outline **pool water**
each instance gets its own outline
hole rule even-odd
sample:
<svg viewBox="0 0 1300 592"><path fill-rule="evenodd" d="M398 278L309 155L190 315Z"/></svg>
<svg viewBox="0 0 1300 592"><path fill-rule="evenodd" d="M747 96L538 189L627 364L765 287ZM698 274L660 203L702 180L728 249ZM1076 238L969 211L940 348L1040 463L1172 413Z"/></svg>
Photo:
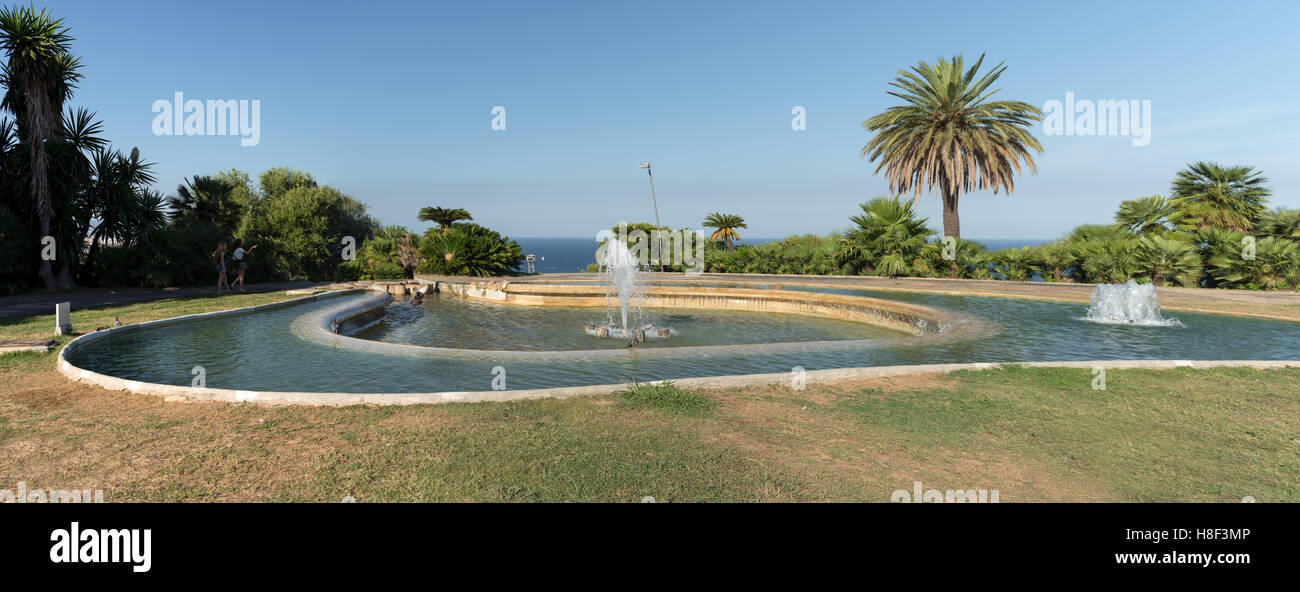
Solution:
<svg viewBox="0 0 1300 592"><path fill-rule="evenodd" d="M548 351L556 350L617 349L626 348L629 340L622 338L600 338L584 333L584 325L614 322L613 314L596 308L560 307L519 307L447 297L427 299L421 307L401 301L388 306L385 318L377 324L354 335L361 338L415 345L485 350ZM761 314L732 311L709 311L646 308L634 312L629 324L635 328L648 324L673 330L668 338L651 338L636 347L644 348L870 339L897 337L905 334L861 323L793 314Z"/></svg>
<svg viewBox="0 0 1300 592"><path fill-rule="evenodd" d="M252 390L367 393L490 390L496 366L505 369L507 389L521 389L612 383L702 376L788 372L795 366L814 369L932 363L1152 359L1300 359L1300 324L1283 321L1168 311L1165 316L1179 319L1184 326L1154 327L1097 324L1082 320L1088 305L996 298L835 289L799 288L812 291L854 294L918 304L981 317L996 328L959 339L917 337L833 320L777 314L706 311L650 311L682 335L631 350L618 340L601 340L582 334L580 325L603 320L601 310L511 306L430 297L422 310L404 310L406 303L390 306L390 319L358 336L383 341L475 349L517 349L571 348L582 351L557 359L523 359L490 352L464 357L394 355L304 340L289 329L296 318L364 296L343 296L254 314L199 320L115 335L84 345L68 355L73 365L132 380L190 386L195 365L203 367L208 387ZM679 345L755 343L781 340L801 342L774 352L759 345L672 350Z"/></svg>

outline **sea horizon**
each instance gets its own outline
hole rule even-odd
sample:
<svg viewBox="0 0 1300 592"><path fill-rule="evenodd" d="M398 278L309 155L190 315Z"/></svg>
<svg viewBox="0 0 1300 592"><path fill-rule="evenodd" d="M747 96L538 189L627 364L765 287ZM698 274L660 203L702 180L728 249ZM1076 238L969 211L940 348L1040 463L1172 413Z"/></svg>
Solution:
<svg viewBox="0 0 1300 592"><path fill-rule="evenodd" d="M510 237L519 243L523 254L532 254L536 256L535 269L536 273L567 273L584 271L588 264L595 263L594 252L597 242L594 236L584 237ZM1056 238L973 238L969 239L980 243L990 250L1034 246L1057 240ZM765 244L780 241L786 238L755 237L741 239L736 246Z"/></svg>

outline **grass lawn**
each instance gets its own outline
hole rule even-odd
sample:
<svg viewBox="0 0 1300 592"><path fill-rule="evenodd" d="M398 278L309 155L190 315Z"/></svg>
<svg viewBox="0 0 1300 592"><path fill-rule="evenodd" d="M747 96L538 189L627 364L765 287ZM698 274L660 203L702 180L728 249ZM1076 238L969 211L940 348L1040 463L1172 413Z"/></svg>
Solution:
<svg viewBox="0 0 1300 592"><path fill-rule="evenodd" d="M891 493L920 481L926 489L997 489L1002 501L1185 501L1236 502L1249 495L1262 502L1300 501L1300 370L1193 369L1109 371L1106 391L1093 391L1090 370L1018 368L827 385L810 384L802 391L773 387L687 393L672 387L641 388L613 396L559 400L402 407L269 408L246 404L178 403L73 383L54 372L54 354L0 355L0 488L103 489L107 501L339 501L350 494L358 501L638 501L649 495L660 501L888 501ZM281 300L284 294L258 294L157 302L73 313L73 326L83 331L110 324L115 314L130 322ZM0 319L4 337L46 337L53 318Z"/></svg>

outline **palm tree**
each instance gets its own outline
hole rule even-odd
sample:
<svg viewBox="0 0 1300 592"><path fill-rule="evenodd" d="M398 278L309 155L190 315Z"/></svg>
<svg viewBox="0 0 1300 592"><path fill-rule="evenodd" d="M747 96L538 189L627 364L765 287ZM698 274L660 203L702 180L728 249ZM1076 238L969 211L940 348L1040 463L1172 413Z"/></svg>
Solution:
<svg viewBox="0 0 1300 592"><path fill-rule="evenodd" d="M3 83L8 87L1 106L14 114L18 121L19 135L30 148L30 191L39 222L41 236L49 236L51 223L55 215L49 188L47 142L57 140L63 103L69 98L79 78L80 61L69 53L72 38L61 19L55 19L45 8L37 12L33 7L0 9L0 46L9 56L3 70ZM65 287L56 284L50 261L42 259L38 273L46 288Z"/></svg>
<svg viewBox="0 0 1300 592"><path fill-rule="evenodd" d="M1045 281L1072 281L1068 273L1069 269L1078 263L1074 250L1064 241L1056 241L1031 248L1031 266L1042 276Z"/></svg>
<svg viewBox="0 0 1300 592"><path fill-rule="evenodd" d="M1014 192L1014 176L1022 171L1022 165L1036 172L1030 149L1042 152L1042 147L1029 131L1033 123L1042 119L1042 112L1031 104L1015 101L989 101L996 90L987 90L1006 69L1002 63L976 80L976 76L984 58L983 54L973 67L964 71L962 57L940 58L934 66L922 61L909 72L900 70L891 85L900 90L888 93L906 102L867 120L861 125L868 131L876 133L859 155L881 161L874 172L885 170L892 192L900 194L912 191L914 203L922 190L938 186L943 204L943 226L945 236L959 237L958 196L973 189Z"/></svg>
<svg viewBox="0 0 1300 592"><path fill-rule="evenodd" d="M213 224L224 236L234 232L240 221L242 206L232 198L233 186L217 178L208 176L195 176L177 187L177 196L166 198L172 220L183 226L187 226L199 222L207 222Z"/></svg>
<svg viewBox="0 0 1300 592"><path fill-rule="evenodd" d="M1140 272L1136 255L1138 240L1134 237L1126 235L1119 237L1093 239L1072 244L1075 256L1080 262L1080 272L1087 281L1099 283L1123 283L1133 278Z"/></svg>
<svg viewBox="0 0 1300 592"><path fill-rule="evenodd" d="M860 205L863 213L849 219L856 225L845 231L842 244L835 256L836 263L850 273L875 273L891 277L899 276L907 272L910 264L920 255L933 231L927 224L927 219L916 217L913 203L902 201L899 196L889 198L881 196Z"/></svg>
<svg viewBox="0 0 1300 592"><path fill-rule="evenodd" d="M715 213L708 215L703 223L704 227L717 229L710 236L710 240L717 241L725 241L728 252L735 252L734 241L741 240L735 229L747 227L743 217L736 215Z"/></svg>
<svg viewBox="0 0 1300 592"><path fill-rule="evenodd" d="M462 221L473 221L472 217L468 211L458 208L426 207L421 209L418 215L418 219L422 221L431 221L437 224L440 232L445 234L450 227L457 222Z"/></svg>
<svg viewBox="0 0 1300 592"><path fill-rule="evenodd" d="M1163 285L1171 283L1187 286L1193 286L1199 283L1203 270L1201 258L1195 246L1188 241L1156 235L1144 237L1139 243L1138 254L1138 265L1150 277L1152 284Z"/></svg>
<svg viewBox="0 0 1300 592"><path fill-rule="evenodd" d="M1115 216L1116 223L1132 232L1143 235L1159 234L1169 229L1170 218L1173 213L1173 207L1163 196L1155 195L1148 197L1122 201Z"/></svg>
<svg viewBox="0 0 1300 592"><path fill-rule="evenodd" d="M1300 240L1300 209L1293 209L1280 207L1263 212L1257 228L1264 233L1275 237L1296 240Z"/></svg>
<svg viewBox="0 0 1300 592"><path fill-rule="evenodd" d="M1271 193L1265 184L1269 181L1251 166L1224 167L1212 162L1196 162L1178 173L1173 183L1171 203L1175 211L1174 216L1180 227L1189 230L1198 230L1217 227L1246 232L1252 231L1264 210L1264 205Z"/></svg>
<svg viewBox="0 0 1300 592"><path fill-rule="evenodd" d="M1254 287L1270 290L1286 287L1294 287L1300 277L1300 246L1293 242L1269 236L1258 241L1254 260L1246 260L1227 254L1219 254L1210 261L1210 273L1218 285L1233 287Z"/></svg>

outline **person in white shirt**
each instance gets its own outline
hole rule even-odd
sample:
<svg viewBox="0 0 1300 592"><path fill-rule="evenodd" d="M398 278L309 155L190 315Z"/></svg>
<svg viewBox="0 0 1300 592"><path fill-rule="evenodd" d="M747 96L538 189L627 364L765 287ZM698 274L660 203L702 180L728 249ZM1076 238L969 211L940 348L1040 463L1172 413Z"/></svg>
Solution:
<svg viewBox="0 0 1300 592"><path fill-rule="evenodd" d="M237 285L240 292L247 292L244 289L244 279L246 267L246 256L256 249L257 245L251 245L248 249L244 249L242 245L242 239L236 239L233 244L234 249L232 258L238 275L235 284Z"/></svg>

